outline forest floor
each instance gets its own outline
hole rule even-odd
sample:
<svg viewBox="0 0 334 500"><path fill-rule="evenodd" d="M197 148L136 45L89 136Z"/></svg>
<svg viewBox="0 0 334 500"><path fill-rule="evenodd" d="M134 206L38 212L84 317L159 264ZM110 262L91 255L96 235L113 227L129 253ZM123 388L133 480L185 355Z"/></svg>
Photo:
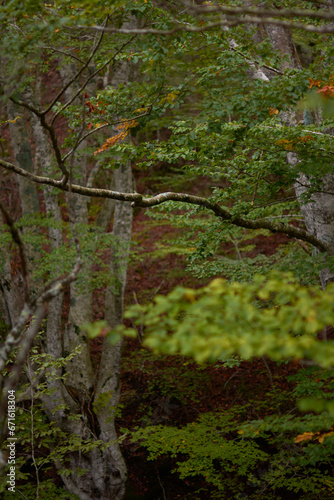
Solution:
<svg viewBox="0 0 334 500"><path fill-rule="evenodd" d="M125 429L132 430L136 427L161 424L179 427L195 420L203 413L220 410L227 411L235 405L249 405L249 421L261 418L272 411L267 396L269 392L284 393L292 389L293 384L287 381L287 377L300 369L297 364L284 364L280 366L267 360L257 359L229 368L219 363L210 363L200 366L186 358L178 356L156 356L143 347L140 339L141 331L136 339L125 339L123 347L123 356L121 380L121 414L115 421L121 435ZM172 252L156 256L157 245L163 241L175 237L175 230L168 225L159 224L148 216L144 211L140 210L135 215L133 226L133 237L137 258L129 263L125 301L127 305L152 301L157 294L166 294L178 285L195 288L205 286L211 279L201 280L197 279L186 270L186 257ZM181 481L173 471L176 461L164 456L153 462L147 461L147 451L137 443L132 443L129 439L125 439L121 446L128 467L129 477L126 500L165 500L203 498L211 498L210 489L201 478L195 477L188 481ZM284 243L284 236L276 235L270 238L260 236L256 240L256 251L271 256L280 244ZM204 486L207 493L194 497L194 492ZM138 184L144 181L145 174L140 174ZM227 245L226 252L232 249Z"/></svg>

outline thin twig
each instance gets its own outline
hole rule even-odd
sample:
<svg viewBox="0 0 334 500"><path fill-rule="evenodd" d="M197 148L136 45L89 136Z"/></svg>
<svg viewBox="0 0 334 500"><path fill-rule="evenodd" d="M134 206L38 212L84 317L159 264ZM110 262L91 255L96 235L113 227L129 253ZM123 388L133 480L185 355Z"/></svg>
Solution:
<svg viewBox="0 0 334 500"><path fill-rule="evenodd" d="M88 66L91 61L99 48L103 38L104 32L103 30L97 42L93 48L91 53L83 67L74 75L72 79L70 79L58 93L56 96L47 107L47 108L42 111L42 114L45 115L52 109L55 104L63 94L79 77ZM104 22L104 27L105 29L108 21L108 16ZM51 123L51 125L53 124L55 117L54 117Z"/></svg>
<svg viewBox="0 0 334 500"><path fill-rule="evenodd" d="M268 65L261 63L255 60L252 60L250 57L243 53L241 51L234 47L230 47L230 49L242 56L246 59L252 63L257 65L262 68L262 67L267 69L278 74L283 75L284 75L284 72L281 71Z"/></svg>
<svg viewBox="0 0 334 500"><path fill-rule="evenodd" d="M161 487L163 494L163 499L166 500L167 500L165 492L165 490L161 481L159 473L157 466L156 464L155 467L159 483Z"/></svg>
<svg viewBox="0 0 334 500"><path fill-rule="evenodd" d="M93 78L109 64L114 60L121 50L127 45L134 39L135 39L137 35L134 35L129 41L124 43L118 51L101 67L89 76L79 89L75 92L71 99L61 108L56 112L52 119L51 124L53 125L54 122L59 115L61 113L72 103L85 88L89 81ZM76 80L71 79L71 83Z"/></svg>
<svg viewBox="0 0 334 500"><path fill-rule="evenodd" d="M123 119L113 122L109 122L102 125L82 136L78 142L77 142L75 147L77 148L84 140L93 134L107 127L115 126L115 125L133 121L148 115L150 114L152 109L152 105L150 105L148 111L137 116L127 119ZM74 148L73 148L62 158L62 162L65 163L69 156L73 154Z"/></svg>
<svg viewBox="0 0 334 500"><path fill-rule="evenodd" d="M0 209L4 216L6 224L8 225L13 241L18 245L22 269L22 274L24 285L24 291L25 301L29 300L30 293L30 289L29 278L26 259L23 242L22 241L19 233L15 227L14 223L9 214L4 206L0 200Z"/></svg>
<svg viewBox="0 0 334 500"><path fill-rule="evenodd" d="M61 50L50 47L44 47L45 50L49 50L66 56L72 58L82 64L85 65L86 63L79 58L74 55L73 54L62 51ZM90 73L92 73L92 72L88 65L88 68L87 68Z"/></svg>
<svg viewBox="0 0 334 500"><path fill-rule="evenodd" d="M269 378L270 382L270 383L272 390L275 390L275 386L274 386L272 374L267 362L265 358L262 356L261 358L265 366L268 373Z"/></svg>
<svg viewBox="0 0 334 500"><path fill-rule="evenodd" d="M139 343L141 344L142 343L143 335L143 323L141 323L138 328L137 330ZM133 291L134 300L137 305L139 305L139 303L137 299L136 293L137 292Z"/></svg>
<svg viewBox="0 0 334 500"><path fill-rule="evenodd" d="M28 374L30 382L30 391L31 399L30 404L31 426L30 431L31 429L31 455L36 474L36 481L37 485L36 490L36 500L39 500L39 491L40 485L39 470L36 461L35 457L34 440L34 412L33 414L34 406L34 392L32 383L32 378L31 369L29 361L27 363Z"/></svg>

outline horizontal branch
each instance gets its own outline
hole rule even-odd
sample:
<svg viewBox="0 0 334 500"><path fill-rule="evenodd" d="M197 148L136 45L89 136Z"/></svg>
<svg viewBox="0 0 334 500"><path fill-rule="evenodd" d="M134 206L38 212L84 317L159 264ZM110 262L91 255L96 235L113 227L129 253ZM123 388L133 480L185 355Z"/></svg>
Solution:
<svg viewBox="0 0 334 500"><path fill-rule="evenodd" d="M187 24L179 24L174 28L168 30L164 30L153 28L118 28L112 27L104 28L100 26L95 26L89 27L81 26L82 29L89 29L97 31L102 31L111 33L130 34L135 34L142 35L146 34L171 35L181 31L188 32L196 32L201 33L217 27L225 27L229 28L244 24L267 24L280 26L293 29L298 29L309 32L322 34L327 33L334 33L334 23L331 23L318 26L311 24L304 24L303 22L299 22L271 17L266 18L257 16L246 15L242 17L230 17L229 19L221 20L200 26L194 26Z"/></svg>
<svg viewBox="0 0 334 500"><path fill-rule="evenodd" d="M233 215L225 208L204 198L184 193L175 193L171 192L161 193L155 196L148 198L144 198L140 193L124 193L105 189L91 188L74 184L70 186L62 184L62 180L58 181L48 177L37 176L18 167L10 163L0 160L0 165L6 169L28 178L34 182L54 186L64 191L68 191L85 196L94 197L107 198L127 202L131 202L132 207L139 207L146 208L156 206L169 201L174 201L184 203L188 203L197 206L201 206L211 211L223 221L241 227L249 229L267 229L274 233L278 232L297 239L310 243L321 251L330 253L330 247L305 230L292 225L279 222L275 222L263 219L253 220Z"/></svg>
<svg viewBox="0 0 334 500"><path fill-rule="evenodd" d="M196 5L196 3L180 1L180 3L197 14L202 14L223 13L230 16L243 16L250 15L262 17L264 22L266 22L266 18L270 17L285 18L299 17L300 18L310 18L328 20L334 20L334 10L332 9L314 11L309 9L273 9L242 6L242 7L222 5L213 6L208 3L205 5Z"/></svg>
<svg viewBox="0 0 334 500"><path fill-rule="evenodd" d="M226 209L217 204L211 202L207 199L187 194L167 192L158 195L148 199L144 199L139 203L134 202L133 206L149 207L158 205L167 201L177 201L202 206L213 212L224 221L243 228L252 229L267 229L274 233L278 232L286 235L292 238L296 238L310 243L322 252L330 252L330 247L303 229L288 224L277 222L273 222L263 219L253 220L233 215Z"/></svg>

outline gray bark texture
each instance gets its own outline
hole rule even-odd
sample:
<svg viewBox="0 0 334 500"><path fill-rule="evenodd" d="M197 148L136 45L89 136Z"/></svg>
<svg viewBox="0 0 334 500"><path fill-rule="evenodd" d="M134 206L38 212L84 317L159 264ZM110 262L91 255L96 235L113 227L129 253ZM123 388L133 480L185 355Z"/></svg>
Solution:
<svg viewBox="0 0 334 500"><path fill-rule="evenodd" d="M306 228L309 233L326 245L328 253L334 254L334 198L333 194L328 194L334 192L334 174L327 174L322 180L322 192L312 194L309 202L303 201L302 195L306 193L310 184L308 177L305 174L301 173L295 184L295 192L300 204ZM278 26L266 25L265 29L275 49L281 52L286 58L282 65L282 69L289 68L298 67L300 64L292 39L290 31L286 28ZM320 273L320 281L324 289L329 283L334 281L334 275L328 268L324 268ZM294 126L297 122L296 116L294 112L282 113L282 119L287 125ZM287 157L290 164L294 166L298 165L298 157L292 153L288 153Z"/></svg>
<svg viewBox="0 0 334 500"><path fill-rule="evenodd" d="M98 447L85 454L79 452L70 454L70 470L85 469L84 475L61 475L68 490L83 500L98 499L104 500L121 499L125 491L126 469L118 444L113 415L119 401L120 346L112 346L107 342L103 345L102 356L98 373L94 374L89 351L89 344L87 336L79 327L92 319L92 291L90 287L91 264L87 262L84 267L85 284L75 283L71 285L71 303L63 343L55 331L58 327L55 316L51 316L50 332L47 345L48 352L59 353L70 352L77 346L81 347L81 352L68 363L65 383L53 383L55 394L45 402L50 418L56 405L61 402L67 404L73 413L82 413L81 422L74 422L61 410L56 411L57 423L66 432L79 435L82 439L89 440L97 438L110 445L103 451ZM106 318L110 323L119 324L122 320L123 294L126 276L124 272L115 276L122 286L108 295L106 302ZM88 199L78 194L70 193L68 200L73 218L77 224L88 225ZM79 151L85 147L84 141L71 161L71 178L81 186L86 184L86 165L84 157ZM126 229L124 234L129 240L131 232L132 207L130 218L124 217L124 210L120 206L114 216L114 229L125 224ZM62 73L63 83L72 78L76 68L72 65L63 65ZM68 101L76 90L74 85L67 90L65 96ZM119 264L113 252L111 272L115 271ZM123 177L120 182L120 189L126 191L130 184L122 185ZM86 410L98 422L93 425ZM95 415L92 408L93 399L97 402ZM119 256L126 268L125 254ZM116 231L121 240L123 236L122 231ZM131 172L131 166L126 164L125 169ZM94 436L97 427L99 434ZM60 469L63 464L57 464Z"/></svg>
<svg viewBox="0 0 334 500"><path fill-rule="evenodd" d="M91 261L87 258L80 273L86 279L70 284L70 306L66 326L62 327L63 305L63 291L49 302L45 339L43 343L44 350L56 360L65 356L80 345L79 353L67 363L65 379L60 368L54 377L45 377L49 392L40 396L47 416L64 432L70 436L75 435L86 441L100 440L108 446L103 450L98 446L88 452L71 452L67 454L68 463L55 463L58 469L68 468L75 473L69 475L61 474L64 483L70 493L78 495L81 500L121 500L125 494L126 467L120 451L115 428L114 415L119 401L121 344L114 346L104 341L99 367L94 372L89 350L89 340L86 333L80 329L81 324L92 321ZM130 242L133 209L130 202L109 200L99 223L106 228L114 211L112 230L114 244L111 250L110 272L114 277L114 284L106 289L105 306L105 317L111 327L121 324L123 316L123 302ZM35 174L54 175L56 164L49 134L36 114L30 112L30 127L36 143L34 163L32 157L23 108L11 103L7 106L10 121L20 114L21 118L10 124L11 138L16 162L23 171ZM3 317L9 326L15 323L23 304L20 291L22 285L19 272L13 275L8 254L0 278L0 306ZM49 185L43 185L43 194L47 214L58 224L48 229L51 249L58 250L63 244L62 218L58 201L59 194ZM39 213L39 201L35 184L24 176L17 176L19 185L22 215ZM70 191L67 196L70 216L78 228L88 226L88 197ZM86 186L87 167L83 150L86 145L84 140L69 161L70 180L81 186ZM121 192L133 192L131 164L128 162L115 171L112 187ZM120 63L114 85L129 80L130 74L127 64ZM76 70L75 65L63 64L61 74L64 83L74 77ZM38 256L28 244L27 249L29 271L38 263ZM66 101L70 100L78 88L78 80L65 91ZM27 89L21 99L36 107L31 89ZM63 269L54 269L53 279L62 274ZM75 470L85 470L84 474L76 474ZM80 419L72 419L75 414L80 414Z"/></svg>

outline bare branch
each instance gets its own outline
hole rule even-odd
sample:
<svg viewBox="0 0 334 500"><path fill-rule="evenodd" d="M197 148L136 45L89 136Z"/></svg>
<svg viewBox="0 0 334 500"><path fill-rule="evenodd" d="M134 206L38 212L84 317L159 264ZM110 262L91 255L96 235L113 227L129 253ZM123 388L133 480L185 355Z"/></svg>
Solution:
<svg viewBox="0 0 334 500"><path fill-rule="evenodd" d="M125 46L132 42L136 36L135 34L131 39L124 43L120 48L111 58L107 60L105 64L90 75L82 85L74 94L70 100L60 109L55 114L52 119L51 124L53 124L56 119L59 115L61 113L76 99L85 88L91 79L93 78L109 64L113 61L114 61L118 54L122 51ZM72 84L73 83L77 77L75 79L74 76L71 80Z"/></svg>
<svg viewBox="0 0 334 500"><path fill-rule="evenodd" d="M76 73L58 93L48 106L42 113L44 116L48 113L63 94L79 77L88 66L91 61L99 48L103 38L104 32L103 30L99 38L86 62L82 68ZM108 16L104 23L105 24L100 27L105 29L108 21ZM53 124L55 116L52 121Z"/></svg>
<svg viewBox="0 0 334 500"><path fill-rule="evenodd" d="M76 56L70 53L56 49L52 47L47 47L49 46L43 48L46 50L47 50L64 55L67 57L69 57L77 61L83 65L87 64L86 63ZM91 74L91 70L88 65L88 70Z"/></svg>
<svg viewBox="0 0 334 500"><path fill-rule="evenodd" d="M8 225L13 241L18 245L22 269L22 275L24 283L24 289L25 301L28 301L30 293L29 277L27 267L26 259L25 255L24 246L19 233L15 227L14 223L9 214L4 206L0 200L0 209L4 216L6 224Z"/></svg>
<svg viewBox="0 0 334 500"><path fill-rule="evenodd" d="M83 196L98 197L114 199L131 203L133 207L141 207L145 208L159 205L168 201L174 201L183 203L187 203L205 208L211 211L225 222L241 227L252 229L267 229L274 233L277 232L285 234L289 237L296 238L310 243L322 252L330 252L330 247L303 229L288 224L261 219L257 220L248 219L231 214L227 209L222 207L216 203L210 202L208 199L184 193L178 193L168 192L159 194L150 198L145 198L141 195L137 193L124 193L105 189L91 188L73 184L71 186L71 192L83 195ZM0 165L9 170L25 176L34 182L51 185L59 188L65 191L69 191L68 185L64 185L59 181L46 177L37 176L9 163L0 160Z"/></svg>
<svg viewBox="0 0 334 500"><path fill-rule="evenodd" d="M231 28L243 24L268 24L286 27L293 29L300 29L308 32L319 33L334 33L334 23L327 24L319 26L281 19L259 17L248 15L246 15L241 18L234 18L230 17L229 19L216 21L202 26L193 26L186 24L181 24L169 30L163 30L152 28L111 28L113 27L103 28L99 26L93 26L85 29L113 33L145 35L146 34L171 35L180 31L191 32L204 32L217 27L226 27Z"/></svg>
<svg viewBox="0 0 334 500"><path fill-rule="evenodd" d="M271 71L281 75L284 75L284 72L281 71L268 65L260 63L257 61L252 60L250 57L243 53L239 50L237 48L233 47L230 46L230 50L232 50L242 56L247 60L254 64L255 64L262 68L265 68Z"/></svg>
<svg viewBox="0 0 334 500"><path fill-rule="evenodd" d="M66 168L62 159L60 151L56 134L52 125L49 125L46 121L45 115L40 111L32 104L28 102L22 100L15 97L10 97L10 100L16 104L23 107L27 109L36 115L39 119L43 128L47 130L51 140L54 152L56 157L57 163L60 169L64 176L62 182L66 183L68 179L69 174Z"/></svg>
<svg viewBox="0 0 334 500"><path fill-rule="evenodd" d="M316 11L308 9L265 9L254 7L243 6L243 7L220 5L213 6L208 4L204 6L193 3L180 1L181 4L197 14L204 13L202 14L221 13L231 16L244 16L248 15L257 16L265 19L273 17L282 18L289 18L293 17L332 20L334 19L334 9Z"/></svg>

